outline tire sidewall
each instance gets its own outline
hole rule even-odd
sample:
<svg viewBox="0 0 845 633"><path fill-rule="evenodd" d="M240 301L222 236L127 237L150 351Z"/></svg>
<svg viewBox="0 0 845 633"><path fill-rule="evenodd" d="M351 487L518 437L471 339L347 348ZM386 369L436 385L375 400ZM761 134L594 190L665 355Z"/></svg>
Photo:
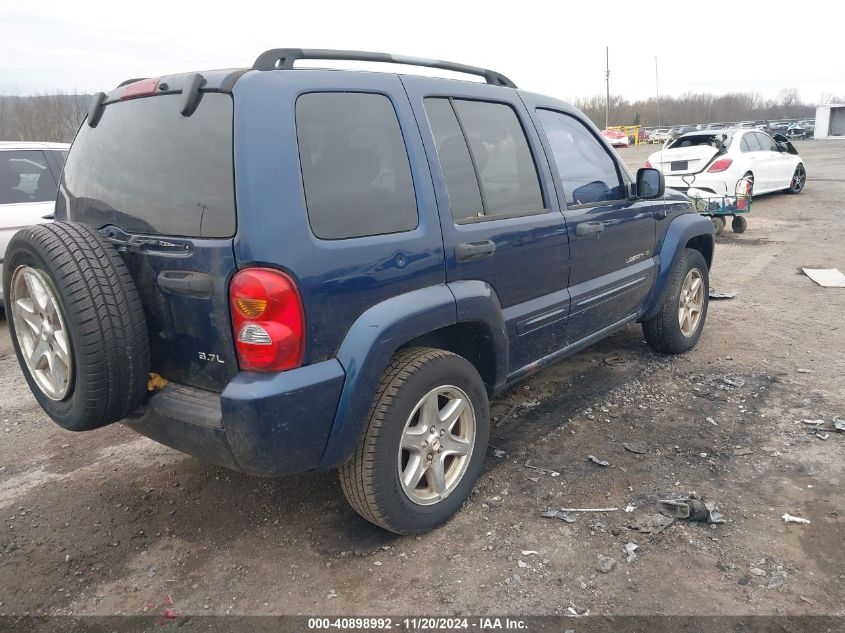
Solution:
<svg viewBox="0 0 845 633"><path fill-rule="evenodd" d="M665 300L669 302L668 309L673 310L674 318L669 319L668 334L671 339L671 346L675 349L681 351L687 351L695 347L701 336L705 325L709 304L709 271L704 258L699 251L686 248L676 267L673 278L671 289ZM688 338L682 334L678 320L678 305L683 282L687 275L693 268L697 268L701 274L704 282L703 304L701 316L696 332Z"/></svg>
<svg viewBox="0 0 845 633"><path fill-rule="evenodd" d="M375 453L373 474L378 488L388 497L383 500L391 507L396 529L404 533L414 533L427 531L443 523L457 511L469 494L482 468L489 438L489 405L485 387L475 368L460 356L450 354L428 361L399 387L397 395L385 416L383 427ZM476 436L470 461L458 486L442 501L429 505L419 505L410 500L402 488L397 466L400 443L408 417L422 397L431 390L444 385L451 385L462 389L469 398L475 413Z"/></svg>

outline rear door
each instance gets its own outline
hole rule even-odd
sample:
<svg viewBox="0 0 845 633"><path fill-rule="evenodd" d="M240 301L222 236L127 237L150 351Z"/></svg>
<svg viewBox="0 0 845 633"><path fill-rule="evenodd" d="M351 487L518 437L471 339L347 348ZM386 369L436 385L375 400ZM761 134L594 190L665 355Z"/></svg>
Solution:
<svg viewBox="0 0 845 633"><path fill-rule="evenodd" d="M437 193L446 259L446 281L483 280L493 288L502 307L510 340L509 369L511 373L565 345L566 320L569 306L568 280L568 245L565 221L559 210L537 134L516 91L488 85L413 77L403 77L423 138Z"/></svg>
<svg viewBox="0 0 845 633"><path fill-rule="evenodd" d="M598 131L573 111L544 106L537 100L536 117L555 167L555 174L570 238L570 268L569 289L571 296L568 343L577 342L638 313L652 287L656 272L654 249L656 237L656 216L664 215L662 200L636 200L628 195L631 189L629 177L614 152L599 140Z"/></svg>
<svg viewBox="0 0 845 633"><path fill-rule="evenodd" d="M762 132L753 132L760 147L760 150L754 164L754 192L770 191L774 186L775 174L777 170L776 162L780 158L775 141L769 135Z"/></svg>
<svg viewBox="0 0 845 633"><path fill-rule="evenodd" d="M231 94L203 93L195 111L189 116L181 115L181 94L166 94L108 103L95 127L83 123L66 161L56 209L56 219L85 223L97 229L113 241L125 259L144 304L151 345L151 370L168 379L196 387L219 391L238 370L231 330L228 302L228 284L235 267L232 243L236 228L232 134L233 106Z"/></svg>

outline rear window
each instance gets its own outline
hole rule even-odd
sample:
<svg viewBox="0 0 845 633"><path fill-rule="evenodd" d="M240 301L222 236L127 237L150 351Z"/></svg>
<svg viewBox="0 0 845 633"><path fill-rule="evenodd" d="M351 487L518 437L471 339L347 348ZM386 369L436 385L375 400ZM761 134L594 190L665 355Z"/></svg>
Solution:
<svg viewBox="0 0 845 633"><path fill-rule="evenodd" d="M56 183L49 169L43 151L2 151L0 155L0 204L52 201L56 199Z"/></svg>
<svg viewBox="0 0 845 633"><path fill-rule="evenodd" d="M418 212L407 152L394 107L387 97L378 94L329 92L304 94L296 100L296 125L302 174L309 222L314 234L321 239L341 239L410 231L418 226Z"/></svg>
<svg viewBox="0 0 845 633"><path fill-rule="evenodd" d="M236 219L234 199L232 129L233 106L231 97L225 94L205 93L195 112L188 118L180 114L181 95L166 95L136 99L107 105L97 126L93 128L83 124L73 144L65 166L57 213L61 217L99 227L112 224L130 232L192 237L229 237L235 233Z"/></svg>
<svg viewBox="0 0 845 633"><path fill-rule="evenodd" d="M681 137L669 145L667 149L673 149L703 145L707 145L718 148L723 146L726 148L730 146L732 139L731 135L723 133L715 134L700 134Z"/></svg>

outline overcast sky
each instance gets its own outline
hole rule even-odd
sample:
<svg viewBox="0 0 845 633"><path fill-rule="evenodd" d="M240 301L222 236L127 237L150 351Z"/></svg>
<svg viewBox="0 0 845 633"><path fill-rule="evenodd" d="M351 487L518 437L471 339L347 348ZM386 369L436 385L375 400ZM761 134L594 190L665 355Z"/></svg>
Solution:
<svg viewBox="0 0 845 633"><path fill-rule="evenodd" d="M655 55L659 62L660 93L753 91L772 98L784 87L797 87L804 101L815 103L823 92L845 95L845 51L842 27L843 9L819 0L781 5L769 2L730 2L722 0L688 3L656 1L636 2L544 2L520 0L510 2L410 1L297 1L259 2L248 0L222 2L50 0L4 2L0 14L0 94L28 94L58 90L88 92L111 89L124 79L195 70L249 66L261 51L274 47L349 48L431 57L492 68L512 78L520 87L562 98L604 94L605 45L610 47L611 93L632 99L649 97L655 94Z"/></svg>

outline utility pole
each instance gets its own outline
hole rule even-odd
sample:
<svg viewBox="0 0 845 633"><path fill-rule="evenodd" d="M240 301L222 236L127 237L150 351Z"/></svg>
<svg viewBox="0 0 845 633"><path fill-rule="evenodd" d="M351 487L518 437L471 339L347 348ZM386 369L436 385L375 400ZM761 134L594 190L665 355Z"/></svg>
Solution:
<svg viewBox="0 0 845 633"><path fill-rule="evenodd" d="M655 73L656 93L657 115L657 126L660 127L660 119L659 96L659 88L658 65L658 59L655 55Z"/></svg>
<svg viewBox="0 0 845 633"><path fill-rule="evenodd" d="M609 128L609 101L610 97L609 82L610 71L609 66L609 47L606 47L606 114L605 129Z"/></svg>

